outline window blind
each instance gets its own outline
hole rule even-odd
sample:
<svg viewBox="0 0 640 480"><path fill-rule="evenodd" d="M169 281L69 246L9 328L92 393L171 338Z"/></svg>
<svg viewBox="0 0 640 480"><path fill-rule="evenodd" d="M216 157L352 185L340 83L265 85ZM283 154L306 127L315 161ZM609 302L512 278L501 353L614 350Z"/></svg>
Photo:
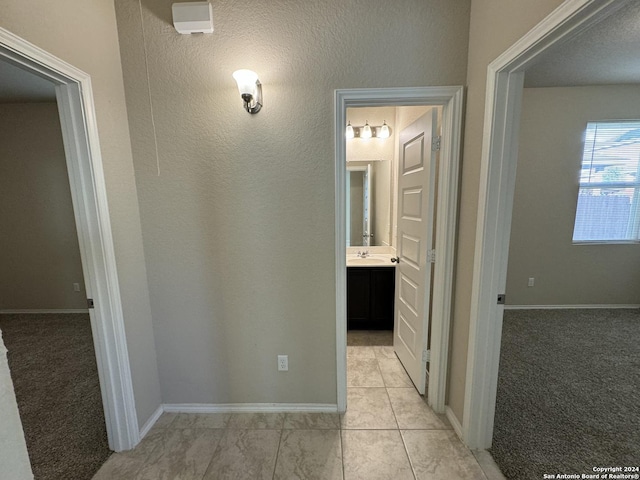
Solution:
<svg viewBox="0 0 640 480"><path fill-rule="evenodd" d="M574 243L593 242L640 242L640 121L609 121L607 122L589 122L586 127L582 162L580 171L579 190L573 236Z"/></svg>

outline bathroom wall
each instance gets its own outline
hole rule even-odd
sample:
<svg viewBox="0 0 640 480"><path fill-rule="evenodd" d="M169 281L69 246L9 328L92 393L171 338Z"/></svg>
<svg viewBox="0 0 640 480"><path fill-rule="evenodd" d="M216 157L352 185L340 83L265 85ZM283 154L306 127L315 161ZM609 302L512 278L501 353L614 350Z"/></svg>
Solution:
<svg viewBox="0 0 640 480"><path fill-rule="evenodd" d="M139 3L116 0L119 34L153 312L163 396L165 403L256 403L267 402L336 404L334 120L334 90L344 88L446 85L463 85L466 73L470 1L444 0L377 2L329 0L323 2L251 1L220 0L213 3L215 33L182 37L171 26L171 0L143 0ZM242 67L257 71L264 87L264 108L256 116L245 112L231 73ZM289 373L276 371L276 354L289 354Z"/></svg>
<svg viewBox="0 0 640 480"><path fill-rule="evenodd" d="M138 420L142 426L157 408L161 401L150 308L144 253L125 102L113 0L93 0L89 2L79 2L75 0L60 0L53 2L42 0L3 0L0 4L0 27L4 28L91 75L102 156L125 324Z"/></svg>
<svg viewBox="0 0 640 480"><path fill-rule="evenodd" d="M0 190L2 194L0 205L0 218L5 234L0 237L0 310L31 309L86 309L86 296L76 228L57 104L53 103L13 103L0 105ZM80 291L74 292L73 283L79 283Z"/></svg>

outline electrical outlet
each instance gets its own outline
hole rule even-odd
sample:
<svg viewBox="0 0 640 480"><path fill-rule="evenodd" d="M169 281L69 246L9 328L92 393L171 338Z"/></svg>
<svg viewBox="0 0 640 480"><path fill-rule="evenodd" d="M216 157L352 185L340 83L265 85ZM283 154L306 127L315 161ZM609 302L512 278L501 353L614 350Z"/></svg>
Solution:
<svg viewBox="0 0 640 480"><path fill-rule="evenodd" d="M533 287L534 285L535 279L534 277L530 277L528 280L528 287Z"/></svg>
<svg viewBox="0 0 640 480"><path fill-rule="evenodd" d="M288 355L278 355L278 371L288 371Z"/></svg>
<svg viewBox="0 0 640 480"><path fill-rule="evenodd" d="M80 284L78 283L73 283L73 288L75 292L80 292Z"/></svg>

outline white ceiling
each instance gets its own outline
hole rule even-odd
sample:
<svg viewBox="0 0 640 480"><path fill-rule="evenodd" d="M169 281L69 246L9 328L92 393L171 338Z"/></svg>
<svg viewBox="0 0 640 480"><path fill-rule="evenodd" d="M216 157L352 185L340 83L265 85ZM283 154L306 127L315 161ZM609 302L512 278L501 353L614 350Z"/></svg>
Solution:
<svg viewBox="0 0 640 480"><path fill-rule="evenodd" d="M640 83L640 1L632 0L628 4L597 24L546 55L540 62L527 69L525 76L525 87L542 87Z"/></svg>
<svg viewBox="0 0 640 480"><path fill-rule="evenodd" d="M0 103L52 102L56 100L54 84L34 74L25 71L5 61L0 61Z"/></svg>

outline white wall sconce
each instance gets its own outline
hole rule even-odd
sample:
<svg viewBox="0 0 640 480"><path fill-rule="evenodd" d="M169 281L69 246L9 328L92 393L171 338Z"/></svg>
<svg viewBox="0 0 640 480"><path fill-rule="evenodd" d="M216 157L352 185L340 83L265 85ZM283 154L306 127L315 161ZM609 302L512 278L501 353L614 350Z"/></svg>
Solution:
<svg viewBox="0 0 640 480"><path fill-rule="evenodd" d="M347 125L345 135L347 139L360 138L365 139L376 138L385 139L390 137L391 133L391 128L387 124L385 120L381 126L375 126L369 125L368 121L362 126L352 126L349 121Z"/></svg>
<svg viewBox="0 0 640 480"><path fill-rule="evenodd" d="M242 69L234 72L233 77L237 82L239 91L243 100L245 110L251 114L255 114L259 112L262 106L263 101L262 96L262 87L257 74L250 70Z"/></svg>

